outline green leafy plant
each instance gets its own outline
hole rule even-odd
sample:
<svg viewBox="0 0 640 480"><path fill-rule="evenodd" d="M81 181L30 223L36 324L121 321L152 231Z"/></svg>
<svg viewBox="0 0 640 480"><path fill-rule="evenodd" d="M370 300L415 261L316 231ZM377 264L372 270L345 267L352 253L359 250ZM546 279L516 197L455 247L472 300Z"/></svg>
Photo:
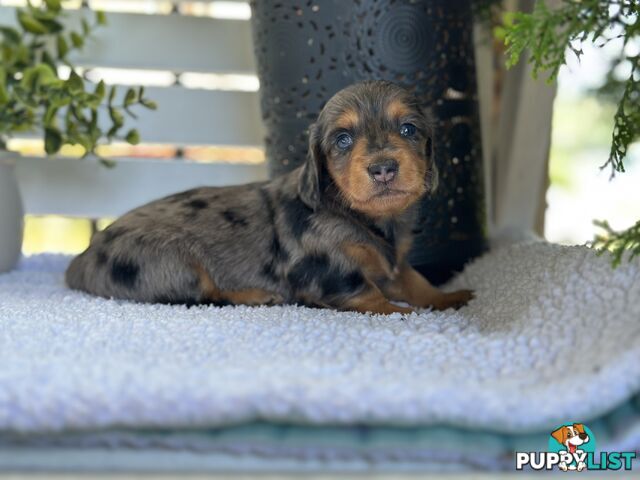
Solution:
<svg viewBox="0 0 640 480"><path fill-rule="evenodd" d="M68 26L71 22L62 8L61 0L45 0L39 8L30 3L24 8L16 8L16 23L12 25L0 25L0 149L6 149L8 139L16 134L32 131L43 132L45 152L49 155L57 154L64 145L79 145L83 147L85 156L95 154L98 144L115 140L123 140L136 145L140 139L138 131L134 129L124 132L125 116L135 117L132 107L139 106L153 110L157 108L155 103L145 97L143 88L129 88L123 97L118 96L115 86L108 89L103 80L94 85L86 82L69 60L70 53L83 47L96 28L106 25L107 20L104 12L96 12L93 23L81 17L78 27L73 29ZM60 66L66 66L69 72L68 78L60 75ZM111 162L100 157L101 162L110 167Z"/></svg>
<svg viewBox="0 0 640 480"><path fill-rule="evenodd" d="M607 234L598 236L594 241L602 251L612 251L613 261L614 267L621 263L624 252L630 251L632 256L640 256L640 221L630 228L621 232L613 230L606 221L596 221L595 224L602 228Z"/></svg>
<svg viewBox="0 0 640 480"><path fill-rule="evenodd" d="M495 33L505 41L508 68L514 65L526 54L528 62L533 65L534 76L547 71L551 82L557 77L560 67L566 64L566 53L575 54L579 59L583 54L583 45L588 42L601 47L615 39L622 40L618 57L610 66L610 72L600 92L603 97L617 99L617 106L614 118L610 154L601 168L610 168L612 177L618 172L625 172L624 162L630 145L640 138L640 55L629 46L640 43L640 2L636 0L563 0L553 8L548 7L543 0L539 0L531 13L518 12L506 15L504 23ZM597 236L591 244L601 252L611 251L614 265L619 265L625 251L629 251L629 258L640 255L640 221L626 231L615 231L605 222L595 222L606 234ZM619 65L624 65L629 72L627 77L621 81L614 73Z"/></svg>

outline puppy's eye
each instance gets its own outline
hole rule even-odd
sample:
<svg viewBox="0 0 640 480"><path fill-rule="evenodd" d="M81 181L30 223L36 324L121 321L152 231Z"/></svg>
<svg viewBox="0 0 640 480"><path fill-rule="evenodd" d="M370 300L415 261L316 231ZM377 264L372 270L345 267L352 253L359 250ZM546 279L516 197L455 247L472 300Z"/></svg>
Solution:
<svg viewBox="0 0 640 480"><path fill-rule="evenodd" d="M405 123L400 126L400 135L404 137L411 137L415 135L417 130L416 126L410 123Z"/></svg>
<svg viewBox="0 0 640 480"><path fill-rule="evenodd" d="M344 150L345 150L352 146L353 142L353 140L352 136L347 133L342 133L336 137L336 145L339 149Z"/></svg>

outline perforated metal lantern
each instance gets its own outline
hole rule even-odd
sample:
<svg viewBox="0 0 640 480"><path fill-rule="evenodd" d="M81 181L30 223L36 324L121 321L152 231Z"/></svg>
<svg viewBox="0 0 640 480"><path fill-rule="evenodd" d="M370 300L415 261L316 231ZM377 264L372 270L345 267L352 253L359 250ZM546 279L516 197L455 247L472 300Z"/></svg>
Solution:
<svg viewBox="0 0 640 480"><path fill-rule="evenodd" d="M437 284L443 281L486 248L482 159L472 29L471 4L464 1L422 0L281 0L275 1L260 0L251 2L254 42L261 88L261 107L267 133L266 144L271 176L287 172L301 164L306 157L308 126L314 121L325 102L343 87L362 80L381 79L393 81L413 91L437 117L436 161L441 176L438 194L423 200L413 250L410 256L411 264Z"/></svg>

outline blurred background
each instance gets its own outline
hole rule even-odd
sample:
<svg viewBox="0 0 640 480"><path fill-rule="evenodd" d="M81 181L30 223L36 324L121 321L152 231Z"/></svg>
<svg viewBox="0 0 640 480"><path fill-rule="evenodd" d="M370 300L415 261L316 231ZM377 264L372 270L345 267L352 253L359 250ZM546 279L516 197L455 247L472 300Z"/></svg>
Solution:
<svg viewBox="0 0 640 480"><path fill-rule="evenodd" d="M550 186L546 195L547 203L544 234L547 240L564 244L582 244L592 239L597 231L593 219L607 219L614 229L623 229L632 225L640 216L640 146L636 144L631 149L627 163L627 172L611 178L609 169L599 170L608 156L615 105L593 91L604 82L612 51L617 50L614 43L603 49L588 48L580 62L570 58L569 66L562 68L554 107L550 164ZM114 219L106 218L92 220L58 216L42 216L26 215L23 254L33 254L43 252L78 253L88 245L92 232L108 225ZM178 152L171 146L144 143L136 146L117 144L104 147L100 153L106 157L143 157L169 160L178 156L188 162L224 162L256 164L265 162L264 150L259 148L211 147L184 147ZM237 1L191 2L172 3L154 0L94 0L89 3L92 8L110 11L155 14L179 13L183 15L202 16L232 20L245 21L251 17L249 4ZM108 84L158 86L171 86L177 78L171 71L140 71L109 68L96 68L84 73L87 78L94 81L102 79ZM185 72L180 74L180 84L186 88L256 92L259 88L259 81L255 75L218 75ZM19 139L11 141L9 148L31 156L45 156L42 140ZM25 4L27 0L0 0L0 5L16 6ZM81 155L80 147L75 152L73 148L65 148L61 154L68 156ZM67 2L66 7L81 8L82 1Z"/></svg>
<svg viewBox="0 0 640 480"><path fill-rule="evenodd" d="M614 52L619 51L620 45L612 42L604 48L584 48L585 53L580 61L570 56L569 65L561 69L557 95L554 106L550 160L550 185L547 195L547 208L545 218L545 236L549 241L567 244L582 244L592 239L598 230L592 223L594 219L607 219L614 229L621 230L632 226L640 216L640 146L637 142L631 147L626 163L626 172L611 178L611 168L599 170L609 156L612 127L616 104L597 94L595 90L603 84ZM616 72L621 78L628 76L628 72ZM640 46L633 46L640 51Z"/></svg>

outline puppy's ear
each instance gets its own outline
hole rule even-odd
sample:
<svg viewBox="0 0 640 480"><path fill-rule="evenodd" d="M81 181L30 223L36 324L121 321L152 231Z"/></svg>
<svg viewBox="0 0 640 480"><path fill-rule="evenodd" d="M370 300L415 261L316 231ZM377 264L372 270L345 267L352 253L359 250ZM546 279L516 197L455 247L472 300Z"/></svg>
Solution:
<svg viewBox="0 0 640 480"><path fill-rule="evenodd" d="M566 426L562 426L558 428L558 429L551 433L551 435L556 441L562 445L565 445L565 443L568 437L567 431L567 427Z"/></svg>
<svg viewBox="0 0 640 480"><path fill-rule="evenodd" d="M321 195L321 174L325 158L321 148L318 129L316 125L312 124L309 129L309 146L307 158L301 170L298 185L298 194L302 201L310 208L314 210L320 205Z"/></svg>
<svg viewBox="0 0 640 480"><path fill-rule="evenodd" d="M574 423L573 426L575 430L579 433L585 433L584 425L580 423Z"/></svg>

